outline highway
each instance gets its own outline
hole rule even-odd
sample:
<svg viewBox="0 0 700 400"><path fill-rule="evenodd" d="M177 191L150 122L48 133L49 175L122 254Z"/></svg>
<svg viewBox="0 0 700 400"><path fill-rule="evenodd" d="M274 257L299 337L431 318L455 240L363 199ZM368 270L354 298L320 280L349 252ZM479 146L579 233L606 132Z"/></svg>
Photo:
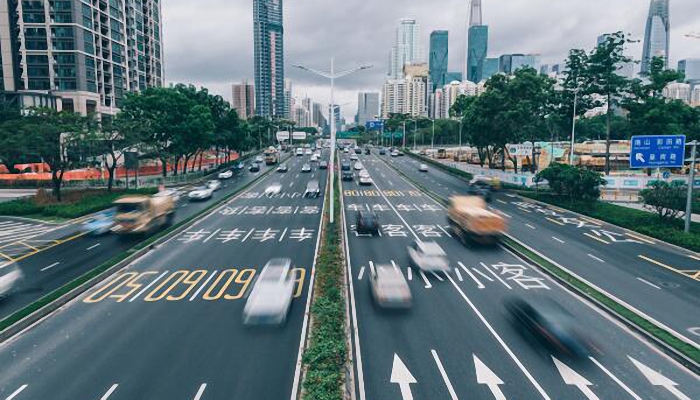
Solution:
<svg viewBox="0 0 700 400"><path fill-rule="evenodd" d="M555 207L542 206L521 197L506 192L495 194L491 207L499 211L508 219L510 235L531 248L637 310L650 319L676 332L677 336L700 347L700 259L696 254L622 230L618 227L594 221ZM466 184L463 180L431 166L429 173L418 172L419 162L409 157L385 158L393 166L441 198L446 199L462 190Z"/></svg>
<svg viewBox="0 0 700 400"><path fill-rule="evenodd" d="M343 207L347 230L348 277L356 397L360 399L621 399L700 399L700 383L698 377L663 354L613 319L559 285L538 270L502 248L468 248L459 243L447 227L446 212L440 204L404 179L378 157L388 157L372 155L359 158L374 180L374 187L360 187L356 182L342 182ZM551 352L513 323L504 311L503 302L514 297L552 300L574 315L594 345L594 351L589 359L577 360ZM395 265L407 279L413 296L413 308L405 312L387 312L372 305L368 276L371 270L382 264ZM423 274L408 267L406 247L414 240L435 240L449 256L450 273ZM379 216L381 237L370 237L356 234L353 229L355 212L360 209L375 210ZM424 181L443 182L434 177L439 174L432 169ZM411 165L406 156L399 163ZM543 238L530 233L532 241Z"/></svg>
<svg viewBox="0 0 700 400"><path fill-rule="evenodd" d="M164 243L42 322L0 347L0 363L4 366L0 381L0 398L16 393L13 400L78 399L290 399L297 386L299 375L299 350L307 325L306 313L319 238L323 199L302 198L307 181L317 178L325 188L326 172L315 169L310 173L300 175L301 163L308 162L308 156L289 160L290 171L285 174L274 172L172 239ZM286 326L278 329L248 328L242 324L242 312L247 296L262 266L274 257L291 257L295 282L295 297ZM282 184L283 190L275 196L264 196L264 189L274 181Z"/></svg>
<svg viewBox="0 0 700 400"><path fill-rule="evenodd" d="M56 289L127 250L137 243L136 239L125 238L114 235L93 236L80 234L80 224L54 228L49 232L42 232L43 224L31 224L25 221L23 225L35 225L30 229L26 229L27 234L40 233L23 240L17 239L11 242L3 243L5 254L11 255L23 273L25 279L17 286L17 292L10 297L0 301L0 320ZM254 180L269 168L262 164L260 173L251 173L247 171L223 182L221 189L215 193L214 200L229 195ZM212 202L189 202L184 197L180 203L174 220L176 223L186 219L208 207ZM16 255L8 251L20 247L23 252ZM8 257L0 259L0 264L13 260ZM37 251L27 248L27 244L41 250ZM0 236L4 230L0 224ZM54 240L60 240L61 244L55 244ZM53 246L47 247L50 242Z"/></svg>

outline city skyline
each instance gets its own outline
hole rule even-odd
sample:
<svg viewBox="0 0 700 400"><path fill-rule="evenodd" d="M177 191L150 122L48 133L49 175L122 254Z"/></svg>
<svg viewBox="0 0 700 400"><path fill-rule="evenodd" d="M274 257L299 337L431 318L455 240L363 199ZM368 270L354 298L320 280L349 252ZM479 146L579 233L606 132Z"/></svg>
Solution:
<svg viewBox="0 0 700 400"><path fill-rule="evenodd" d="M338 68L351 68L363 63L375 64L375 68L364 73L339 80L335 89L338 103L353 103L343 108L345 118L355 114L358 91L376 91L383 83L387 68L387 54L393 43L396 24L403 17L413 17L421 22L421 46L428 50L430 32L434 30L449 30L451 37L449 71L461 71L469 10L464 1L440 0L428 4L409 0L401 9L391 2L373 5L348 2L332 8L322 1L312 1L294 5L285 4L285 56L288 64L296 62L319 69L328 69L330 57L335 57ZM514 53L540 53L543 65L561 63L570 47L591 50L600 34L621 30L631 33L634 39L643 40L649 0L640 0L632 7L627 0L604 1L600 0L562 4L538 0L524 1L505 0L498 3L484 2L483 8L490 27L489 58ZM253 77L252 61L252 7L250 2L233 2L221 0L200 0L203 6L193 10L186 0L171 0L164 9L166 63L166 78L169 83L183 81L205 86L230 100L230 84ZM693 0L675 0L672 5L670 66L675 67L680 59L698 57L697 40L683 37L685 33L700 30L693 18ZM328 82L287 68L287 75L293 79L296 85L316 101L328 104ZM194 27L189 21L202 13L211 22L206 26ZM642 45L631 45L630 55L640 60ZM317 20L312 16L324 14L322 23L308 23ZM604 5L608 11L604 16L597 11ZM221 10L213 15L205 10L214 8ZM315 40L328 35L334 40ZM201 37L208 37L207 43L202 43ZM446 12L435 13L436 7Z"/></svg>

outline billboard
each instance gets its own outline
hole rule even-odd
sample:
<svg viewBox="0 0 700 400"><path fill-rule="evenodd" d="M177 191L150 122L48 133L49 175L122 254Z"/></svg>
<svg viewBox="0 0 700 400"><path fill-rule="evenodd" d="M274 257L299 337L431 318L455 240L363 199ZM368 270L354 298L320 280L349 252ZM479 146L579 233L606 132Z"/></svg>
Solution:
<svg viewBox="0 0 700 400"><path fill-rule="evenodd" d="M533 144L530 142L525 142L521 144L507 144L508 151L511 156L527 156L532 155L533 151Z"/></svg>

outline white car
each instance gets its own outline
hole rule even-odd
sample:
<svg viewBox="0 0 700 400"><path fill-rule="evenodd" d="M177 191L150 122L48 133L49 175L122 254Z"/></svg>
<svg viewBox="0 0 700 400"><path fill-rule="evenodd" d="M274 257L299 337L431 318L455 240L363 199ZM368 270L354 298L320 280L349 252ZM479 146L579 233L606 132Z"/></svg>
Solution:
<svg viewBox="0 0 700 400"><path fill-rule="evenodd" d="M310 161L313 162L318 162L318 158L320 158L315 154L314 153L311 157Z"/></svg>
<svg viewBox="0 0 700 400"><path fill-rule="evenodd" d="M153 195L153 197L171 197L174 203L178 203L181 199L182 194L179 190L175 189L166 189L164 190L159 192Z"/></svg>
<svg viewBox="0 0 700 400"><path fill-rule="evenodd" d="M364 169L360 171L358 175L360 176L358 177L368 177L370 176L367 170L365 169Z"/></svg>
<svg viewBox="0 0 700 400"><path fill-rule="evenodd" d="M306 189L304 195L305 199L307 197L311 197L318 198L320 195L320 189L319 182L316 180L312 180L307 183Z"/></svg>
<svg viewBox="0 0 700 400"><path fill-rule="evenodd" d="M229 170L221 172L218 175L218 179L228 179L232 178L233 174L233 171Z"/></svg>
<svg viewBox="0 0 700 400"><path fill-rule="evenodd" d="M362 170L364 169L363 165L359 162L356 162L354 165L354 169L358 171Z"/></svg>
<svg viewBox="0 0 700 400"><path fill-rule="evenodd" d="M211 199L213 196L214 190L207 186L201 186L197 187L188 193L188 198L193 201L200 200L204 200Z"/></svg>
<svg viewBox="0 0 700 400"><path fill-rule="evenodd" d="M428 172L428 166L425 164L420 164L419 169L420 172Z"/></svg>
<svg viewBox="0 0 700 400"><path fill-rule="evenodd" d="M412 295L408 284L400 269L390 265L377 265L370 273L370 284L372 297L375 304L380 307L389 308L410 308L412 303Z"/></svg>
<svg viewBox="0 0 700 400"><path fill-rule="evenodd" d="M302 148L297 148L296 151L296 156L303 156L304 152Z"/></svg>
<svg viewBox="0 0 700 400"><path fill-rule="evenodd" d="M346 146L343 150L344 155L345 154L348 154L349 152L349 150Z"/></svg>
<svg viewBox="0 0 700 400"><path fill-rule="evenodd" d="M397 157L399 156L399 152L397 151L392 151L390 155L392 157Z"/></svg>
<svg viewBox="0 0 700 400"><path fill-rule="evenodd" d="M23 275L21 271L18 267L16 263L12 262L6 264L0 263L0 298L6 297L12 294L19 282L23 279Z"/></svg>
<svg viewBox="0 0 700 400"><path fill-rule="evenodd" d="M270 260L263 268L246 302L243 312L243 322L247 325L284 325L293 299L295 283L291 276L291 260L279 258Z"/></svg>
<svg viewBox="0 0 700 400"><path fill-rule="evenodd" d="M358 158L356 154L352 154L350 157L350 160L353 161L357 161L358 159Z"/></svg>
<svg viewBox="0 0 700 400"><path fill-rule="evenodd" d="M302 166L301 172L306 173L311 172L311 168L310 164L306 163Z"/></svg>
<svg viewBox="0 0 700 400"><path fill-rule="evenodd" d="M365 186L365 185L368 186L372 185L373 183L372 179L367 175L365 176L360 176L359 179L359 184Z"/></svg>
<svg viewBox="0 0 700 400"><path fill-rule="evenodd" d="M276 182L271 184L265 189L264 194L267 196L271 196L279 194L281 191L282 187L283 186L279 183Z"/></svg>
<svg viewBox="0 0 700 400"><path fill-rule="evenodd" d="M221 187L221 182L218 180L211 180L207 182L206 186L210 188L214 191L216 191L220 189Z"/></svg>
<svg viewBox="0 0 700 400"><path fill-rule="evenodd" d="M304 153L306 154L304 155L311 155L313 154L311 149L310 148L306 148Z"/></svg>
<svg viewBox="0 0 700 400"><path fill-rule="evenodd" d="M254 162L258 164L263 163L263 161L264 161L262 156L256 156L256 157Z"/></svg>
<svg viewBox="0 0 700 400"><path fill-rule="evenodd" d="M440 271L445 272L449 270L449 262L446 254L442 248L435 242L414 241L408 249L409 258L411 266L419 270L436 272Z"/></svg>

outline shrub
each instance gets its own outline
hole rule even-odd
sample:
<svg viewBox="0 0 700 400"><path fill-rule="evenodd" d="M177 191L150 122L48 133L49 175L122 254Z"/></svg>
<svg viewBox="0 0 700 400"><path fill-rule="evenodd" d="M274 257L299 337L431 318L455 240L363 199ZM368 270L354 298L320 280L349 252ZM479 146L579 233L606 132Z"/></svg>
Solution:
<svg viewBox="0 0 700 400"><path fill-rule="evenodd" d="M600 196L600 186L606 184L606 182L599 173L585 168L555 163L537 174L535 178L537 182L547 181L550 188L558 195L567 197L571 200L582 200L586 202L595 202Z"/></svg>
<svg viewBox="0 0 700 400"><path fill-rule="evenodd" d="M675 219L686 208L687 194L687 186L681 182L674 182L670 184L664 181L656 181L651 184L649 188L643 190L639 193L646 207L653 210L663 219Z"/></svg>

